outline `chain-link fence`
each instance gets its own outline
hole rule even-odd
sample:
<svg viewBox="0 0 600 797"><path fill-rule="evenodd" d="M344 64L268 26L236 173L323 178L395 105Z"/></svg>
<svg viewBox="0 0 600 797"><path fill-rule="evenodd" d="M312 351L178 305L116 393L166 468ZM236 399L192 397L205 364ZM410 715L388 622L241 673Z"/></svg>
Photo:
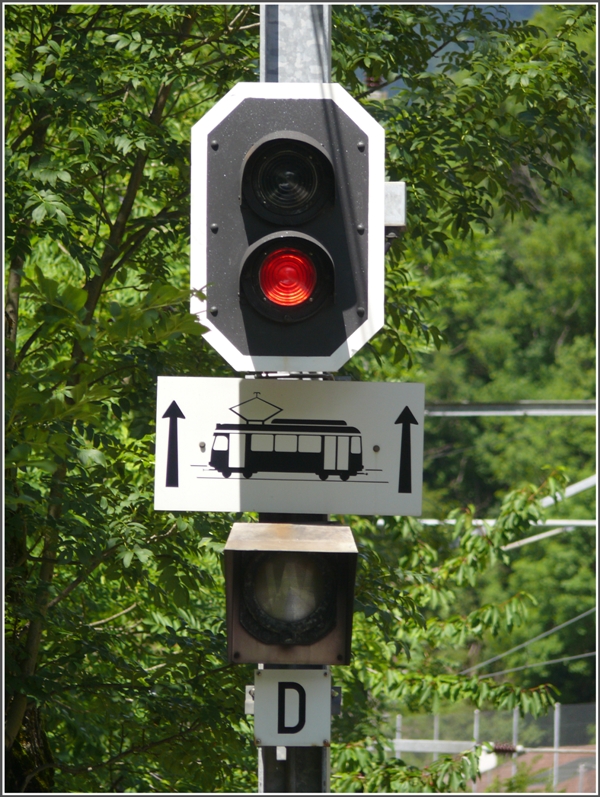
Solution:
<svg viewBox="0 0 600 797"><path fill-rule="evenodd" d="M484 755L481 762L483 774L473 790L490 792L521 791L559 791L569 793L596 793L596 703L558 705L545 716L537 717L530 715L521 718L517 711L476 711L464 709L438 715L422 715L396 716L396 754L401 756L406 763L422 767L443 753L455 752L450 743L444 751L442 742L466 742L469 747L475 741L516 746L520 753L511 755ZM423 744L418 744L413 740L423 740ZM423 752L416 752L414 747L420 748Z"/></svg>

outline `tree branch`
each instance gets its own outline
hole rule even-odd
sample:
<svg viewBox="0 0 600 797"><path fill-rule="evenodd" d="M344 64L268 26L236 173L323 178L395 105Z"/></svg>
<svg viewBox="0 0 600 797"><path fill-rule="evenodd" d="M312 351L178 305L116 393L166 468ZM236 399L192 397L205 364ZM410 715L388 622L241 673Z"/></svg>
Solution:
<svg viewBox="0 0 600 797"><path fill-rule="evenodd" d="M167 211L171 203L153 217L144 219L137 219L129 225L132 227L144 224L144 228L137 233L131 236L123 243L123 247L128 247L114 265L110 269L106 280L109 281L124 263L131 259L134 253L139 250L140 246L151 231L155 229L160 223L169 219L174 214ZM187 191L172 199L174 202L187 195Z"/></svg>
<svg viewBox="0 0 600 797"><path fill-rule="evenodd" d="M5 142L9 141L8 140L9 134L12 123L16 110L16 104L13 104L8 113L7 116L4 131L5 129L4 138Z"/></svg>
<svg viewBox="0 0 600 797"><path fill-rule="evenodd" d="M7 290L7 299L5 313L7 334L6 357L6 368L7 372L14 370L16 363L16 346L18 326L19 307L21 280L22 276L23 258L18 255L12 259L9 275Z"/></svg>
<svg viewBox="0 0 600 797"><path fill-rule="evenodd" d="M44 541L43 556L47 561L42 562L39 579L39 585L35 600L35 606L37 613L30 622L25 643L25 656L21 668L22 679L26 680L34 674L41 642L44 620L47 610L47 594L53 578L58 542L58 529L57 522L61 514L62 484L66 474L66 465L61 465L54 474L48 514L52 521ZM11 748L20 730L27 707L27 695L21 692L15 694L6 715L5 734L5 744L7 750Z"/></svg>
<svg viewBox="0 0 600 797"><path fill-rule="evenodd" d="M43 123L51 119L51 115L49 112L48 114L36 117L36 119L23 131L19 134L13 143L8 145L13 151L17 149L26 138L30 135Z"/></svg>
<svg viewBox="0 0 600 797"><path fill-rule="evenodd" d="M8 345L6 353L7 370L12 371L15 367L16 343L17 337L21 276L24 260L20 255L16 255L11 262L7 295L6 315L9 327ZM33 133L31 149L34 154L30 161L30 166L41 157L52 115L50 103L43 101L32 123L24 133L28 134ZM69 5L59 5L56 9L48 36L53 35L58 23L69 11ZM44 69L43 82L53 80L56 73L57 63L51 63ZM24 222L17 235L27 235L27 224ZM60 45L63 35L59 30L54 38Z"/></svg>
<svg viewBox="0 0 600 797"><path fill-rule="evenodd" d="M182 49L182 51L187 53L199 48L213 43L230 34L234 31L234 25L238 20L243 21L248 14L250 9L250 6L241 9L224 31L222 30L217 32L213 35L200 40L194 44Z"/></svg>
<svg viewBox="0 0 600 797"><path fill-rule="evenodd" d="M145 165L149 154L141 151L136 158L122 203L116 217L99 263L100 273L93 276L86 284L85 288L88 292L88 299L86 303L86 316L83 324L90 324L100 297L103 287L110 275L121 246L123 237L142 181ZM162 84L158 92L149 120L153 124L160 125L165 106L172 88L173 82L166 84ZM195 13L184 19L179 35L180 41L186 40L190 32L195 18ZM75 360L81 360L82 354L76 345Z"/></svg>
<svg viewBox="0 0 600 797"><path fill-rule="evenodd" d="M37 614L30 622L25 643L24 660L21 666L21 676L25 682L34 674L38 657L46 612L75 589L101 561L113 553L112 549L105 551L94 565L72 582L51 601L47 603L47 594L53 578L58 542L58 524L53 522L45 540L43 554L44 561L41 566L38 591L35 602ZM101 273L89 280L85 286L88 292L85 323L90 324L104 284L116 257L141 183L148 154L140 153L135 161L123 200L100 261ZM15 694L6 715L5 744L7 749L11 748L21 728L27 707L27 697L24 690ZM38 158L43 149L47 131L51 121L48 114L49 104L46 100L38 112L40 122L33 131L32 150ZM61 465L54 475L48 514L55 522L61 516L61 505L62 483L66 473L66 465ZM163 84L160 88L149 119L152 124L159 125L172 84ZM20 274L15 273L13 280L13 294L16 298L9 308L12 327L10 331L16 342L18 313L18 293L20 286ZM190 32L196 12L184 18L179 34L179 38L182 42ZM54 26L68 13L70 6L57 6L53 22ZM46 66L43 81L52 80L56 72L56 63ZM74 359L76 363L83 359L83 352L76 342L74 349ZM59 30L54 38L60 43L62 36ZM26 780L25 789L34 775L30 774Z"/></svg>
<svg viewBox="0 0 600 797"><path fill-rule="evenodd" d="M20 792L24 792L32 779L37 775L50 768L54 768L72 775L76 775L85 772L90 772L102 768L109 767L118 761L135 754L143 753L153 748L177 739L182 738L197 730L201 723L201 719L197 719L187 728L158 740L140 745L133 745L126 750L118 753L106 760L98 763L77 768L62 766L58 763L46 764L38 767L27 775L24 781Z"/></svg>
<svg viewBox="0 0 600 797"><path fill-rule="evenodd" d="M56 596L48 602L46 609L51 609L67 596L81 583L105 560L115 553L116 553L118 547L116 545L111 548L107 549L94 559L89 567L71 582Z"/></svg>
<svg viewBox="0 0 600 797"><path fill-rule="evenodd" d="M139 605L135 601L132 605L121 611L107 618L87 624L91 627L97 627L105 624L117 618L126 614L131 611Z"/></svg>
<svg viewBox="0 0 600 797"><path fill-rule="evenodd" d="M112 229L112 222L109 214L103 202L102 197L98 196L96 192L88 184L86 188L92 196L97 203L100 209L102 215L109 228Z"/></svg>
<svg viewBox="0 0 600 797"><path fill-rule="evenodd" d="M21 348L18 355L16 359L16 364L19 364L26 357L27 353L31 346L39 336L44 328L45 324L43 322L30 336Z"/></svg>
<svg viewBox="0 0 600 797"><path fill-rule="evenodd" d="M394 83L402 77L402 73L400 72L393 78L378 85L368 89L356 95L356 99L361 99L368 96L374 91L378 91ZM429 60L434 57L446 47L455 42L455 37L442 43L429 54Z"/></svg>
<svg viewBox="0 0 600 797"><path fill-rule="evenodd" d="M71 582L57 595L47 604L46 609L51 609L67 596L80 584L104 561L118 550L118 546L116 545L104 551L92 561L91 565ZM151 544L170 536L177 530L177 525L173 524L167 532L161 535L154 535L147 540L145 544Z"/></svg>

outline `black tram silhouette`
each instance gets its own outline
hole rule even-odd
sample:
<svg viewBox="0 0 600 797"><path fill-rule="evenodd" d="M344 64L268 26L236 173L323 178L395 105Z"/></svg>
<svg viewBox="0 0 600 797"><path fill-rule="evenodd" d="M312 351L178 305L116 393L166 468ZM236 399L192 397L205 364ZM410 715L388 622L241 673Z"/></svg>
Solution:
<svg viewBox="0 0 600 797"><path fill-rule="evenodd" d="M319 420L274 418L269 421L248 421L238 424L216 424L209 464L227 479L233 473L241 473L246 479L259 472L314 473L323 481L330 476L339 476L344 482L362 470L362 440L360 431L341 420Z"/></svg>
<svg viewBox="0 0 600 797"><path fill-rule="evenodd" d="M338 475L344 482L362 470L362 438L359 430L342 420L321 420L273 417L282 412L282 408L260 397L260 392L256 391L253 397L230 409L245 422L217 424L214 434L209 465L228 479L232 473L241 473L246 479L259 472L294 473L316 473L322 481L332 475Z"/></svg>

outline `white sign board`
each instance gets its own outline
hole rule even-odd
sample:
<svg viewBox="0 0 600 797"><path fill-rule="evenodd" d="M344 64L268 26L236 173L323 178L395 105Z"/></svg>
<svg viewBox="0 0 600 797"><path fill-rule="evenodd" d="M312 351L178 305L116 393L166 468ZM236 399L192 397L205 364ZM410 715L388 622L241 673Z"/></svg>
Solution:
<svg viewBox="0 0 600 797"><path fill-rule="evenodd" d="M330 742L331 716L331 676L328 670L263 669L255 671L254 724L255 743L259 746L328 746Z"/></svg>
<svg viewBox="0 0 600 797"><path fill-rule="evenodd" d="M155 510L206 511L244 511L286 513L392 515L419 515L421 511L423 451L424 384L184 377L158 377L155 485Z"/></svg>

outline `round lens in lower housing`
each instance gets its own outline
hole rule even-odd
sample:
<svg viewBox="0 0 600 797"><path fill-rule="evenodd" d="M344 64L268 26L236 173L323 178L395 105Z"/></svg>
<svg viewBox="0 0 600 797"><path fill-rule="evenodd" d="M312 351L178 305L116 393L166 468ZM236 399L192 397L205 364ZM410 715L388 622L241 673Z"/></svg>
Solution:
<svg viewBox="0 0 600 797"><path fill-rule="evenodd" d="M336 623L336 592L334 570L327 559L327 555L301 552L265 552L256 555L250 560L245 573L243 591L243 604L240 611L240 623L250 634L265 644L312 644L325 636Z"/></svg>

